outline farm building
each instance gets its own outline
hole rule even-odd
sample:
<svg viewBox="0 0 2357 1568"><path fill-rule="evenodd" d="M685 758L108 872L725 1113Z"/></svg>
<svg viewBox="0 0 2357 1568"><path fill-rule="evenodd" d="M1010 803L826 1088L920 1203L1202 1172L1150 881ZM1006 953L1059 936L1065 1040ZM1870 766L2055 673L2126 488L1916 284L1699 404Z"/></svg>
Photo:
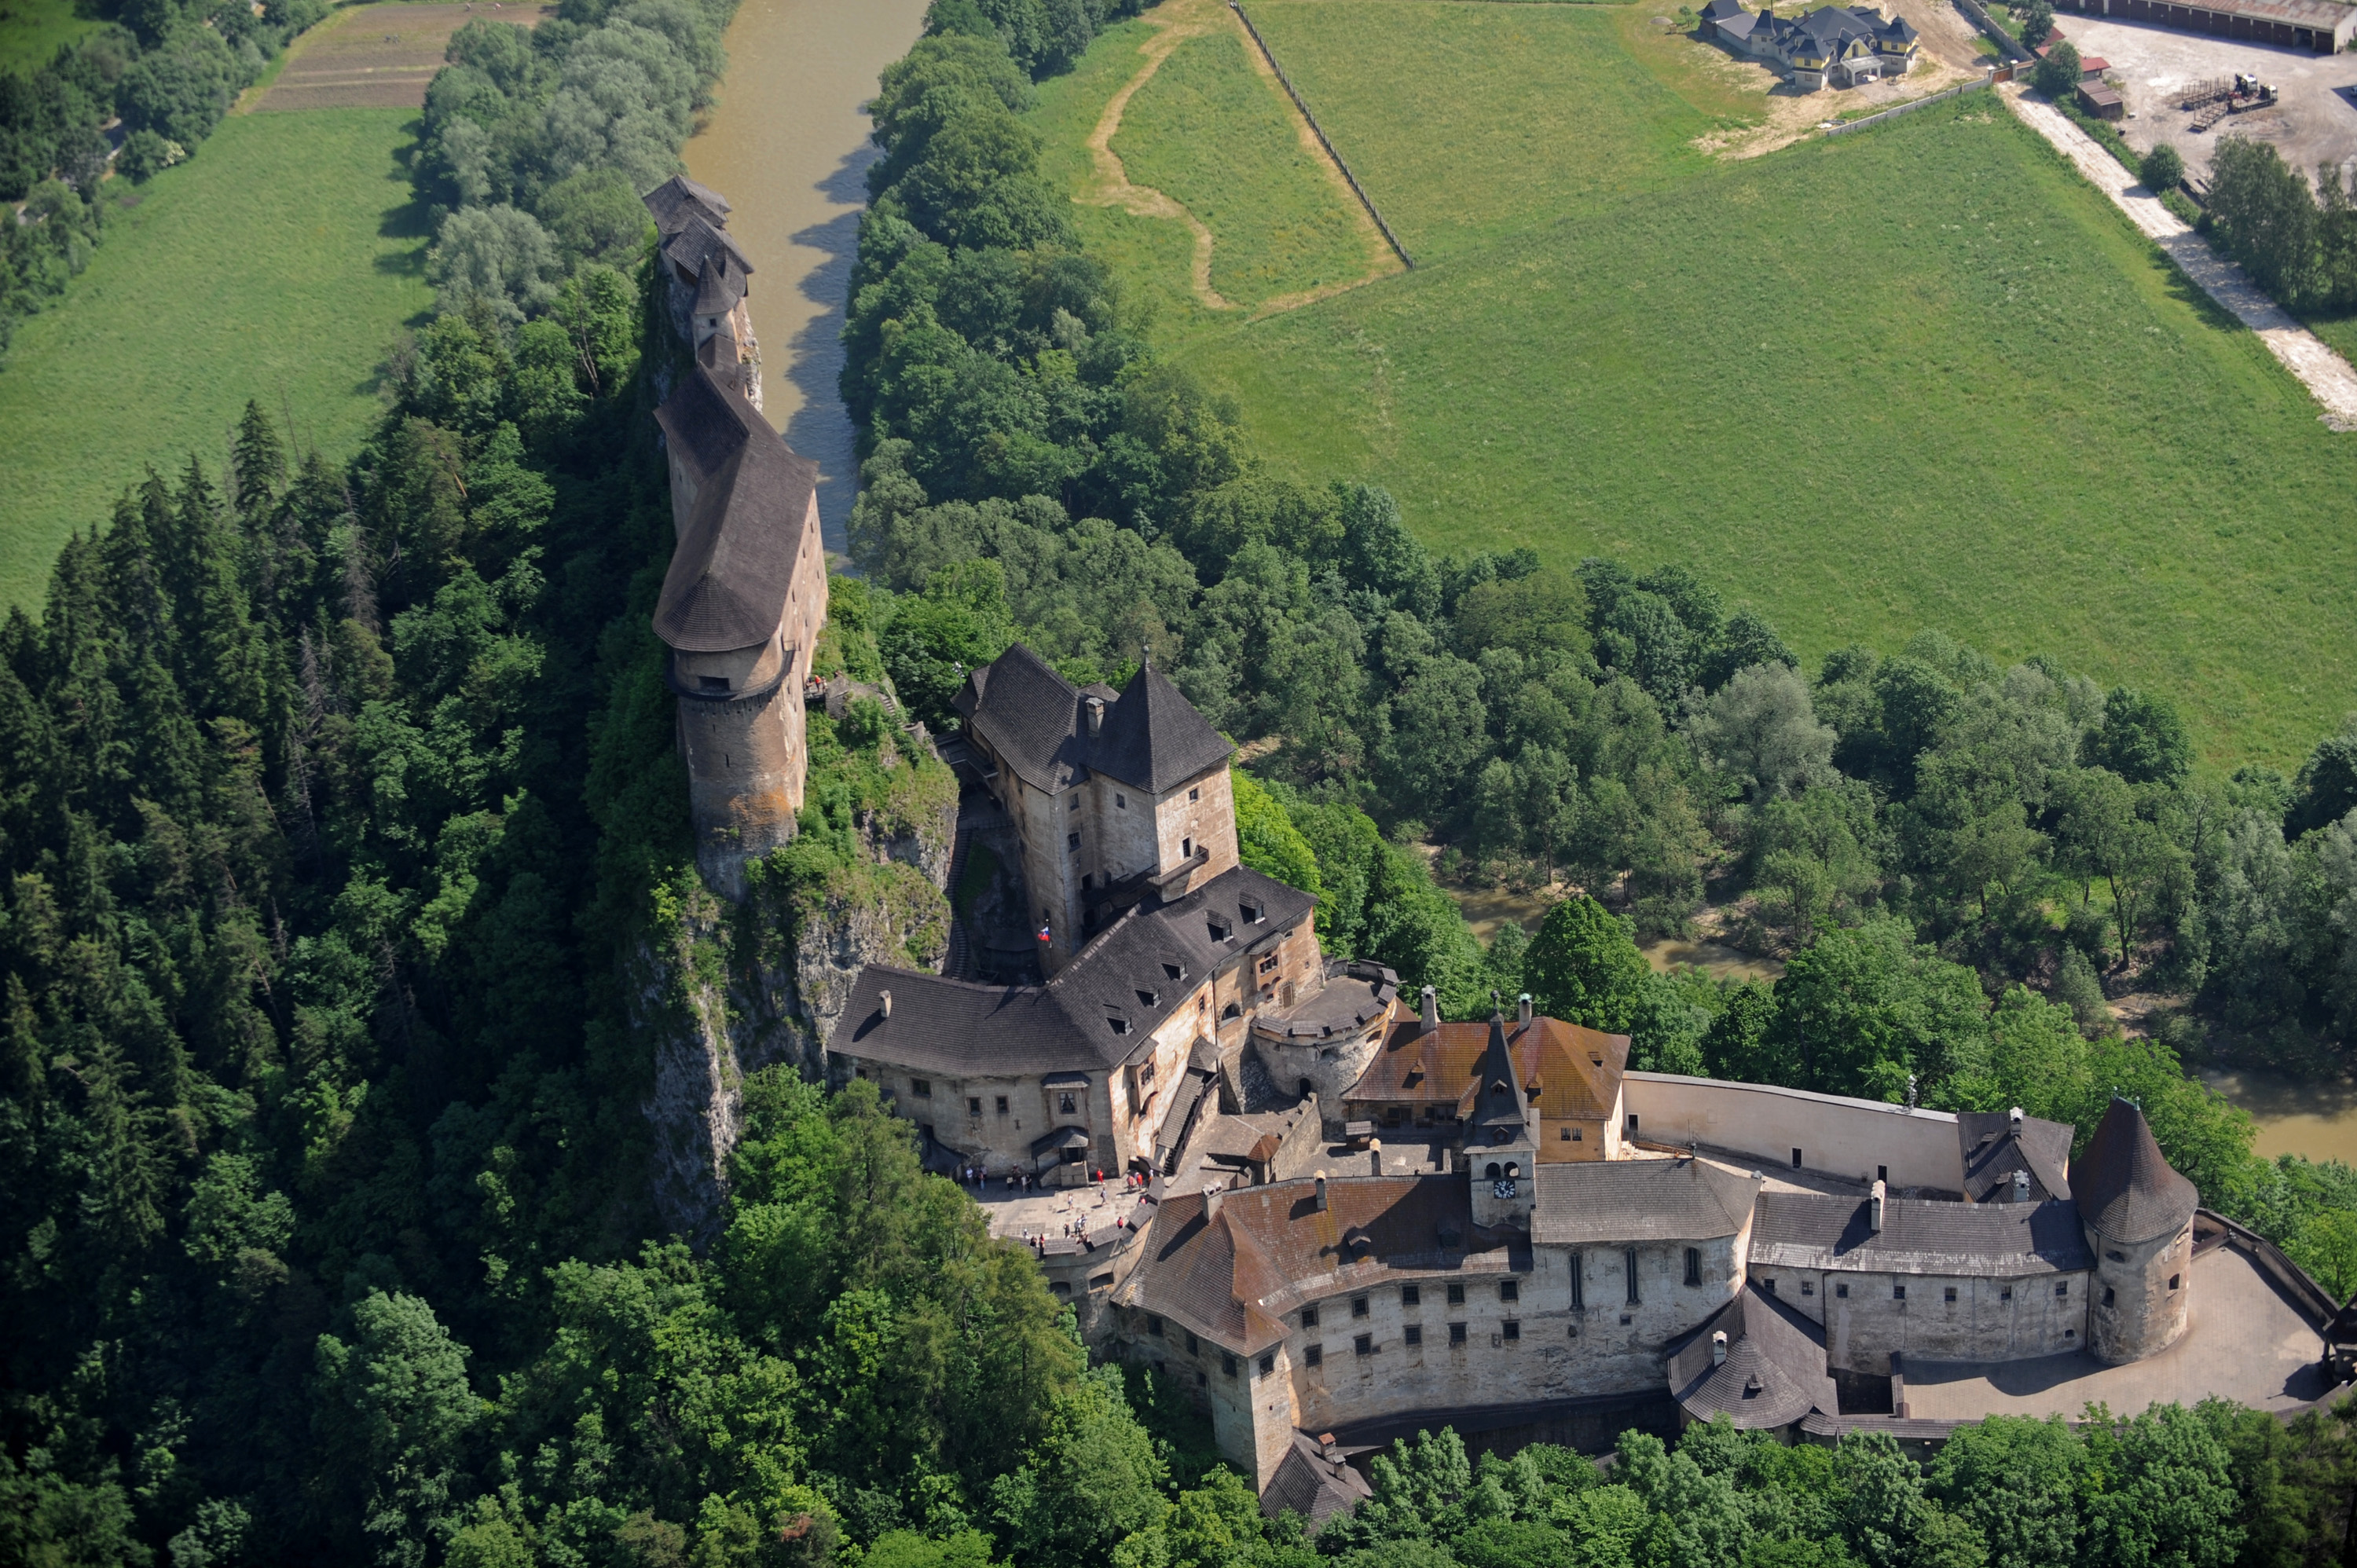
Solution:
<svg viewBox="0 0 2357 1568"><path fill-rule="evenodd" d="M1902 17L1886 20L1875 6L1826 6L1792 17L1778 17L1770 6L1755 13L1744 10L1735 0L1711 0L1701 13L1705 32L1733 49L1775 64L1803 91L1846 87L1910 70L1921 51L1917 30Z"/></svg>
<svg viewBox="0 0 2357 1568"><path fill-rule="evenodd" d="M2091 116L2108 121L2117 121L2124 118L2125 112L2124 100L2117 91L2104 84L2098 80L2083 81L2075 94L2080 108Z"/></svg>
<svg viewBox="0 0 2357 1568"><path fill-rule="evenodd" d="M2332 53L2348 47L2357 30L2357 7L2321 0L2210 0L2197 5L2167 3L2163 0L2072 0L2080 12L2133 21L2150 22L2224 38L2305 49L2319 53Z"/></svg>

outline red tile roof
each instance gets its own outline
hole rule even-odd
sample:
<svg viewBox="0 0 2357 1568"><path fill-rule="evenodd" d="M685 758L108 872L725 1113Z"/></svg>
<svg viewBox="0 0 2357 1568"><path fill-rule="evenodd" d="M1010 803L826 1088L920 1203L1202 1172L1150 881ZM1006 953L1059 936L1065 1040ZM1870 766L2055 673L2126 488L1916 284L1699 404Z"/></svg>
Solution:
<svg viewBox="0 0 2357 1568"><path fill-rule="evenodd" d="M1629 1036L1610 1035L1543 1016L1507 1026L1509 1048L1523 1076L1523 1085L1543 1121L1605 1119L1610 1117L1630 1049ZM1443 1023L1432 1033L1413 1017L1395 1026L1381 1051L1344 1099L1349 1101L1455 1107L1459 1114L1469 1114L1480 1083L1478 1069L1489 1040L1489 1023Z"/></svg>

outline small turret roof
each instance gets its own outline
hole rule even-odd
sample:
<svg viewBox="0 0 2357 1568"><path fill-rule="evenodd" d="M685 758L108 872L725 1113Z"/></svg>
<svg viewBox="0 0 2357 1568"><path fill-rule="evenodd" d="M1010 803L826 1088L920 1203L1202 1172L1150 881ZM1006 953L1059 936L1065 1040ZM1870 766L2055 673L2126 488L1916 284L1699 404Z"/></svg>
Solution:
<svg viewBox="0 0 2357 1568"><path fill-rule="evenodd" d="M667 239L680 231L690 216L700 217L716 228L724 224L731 205L718 192L682 176L674 176L646 194L641 199L655 220L659 232Z"/></svg>
<svg viewBox="0 0 2357 1568"><path fill-rule="evenodd" d="M655 413L673 452L694 480L695 498L666 575L654 618L654 630L670 648L688 652L716 652L757 646L770 639L783 619L795 564L800 556L818 475L816 465L794 453L748 402L700 362Z"/></svg>
<svg viewBox="0 0 2357 1568"><path fill-rule="evenodd" d="M2200 1199L2193 1183L2168 1165L2138 1105L2115 1095L2084 1155L2073 1166L2072 1181L2084 1221L2106 1239L2137 1244L2176 1233L2190 1221Z"/></svg>
<svg viewBox="0 0 2357 1568"><path fill-rule="evenodd" d="M1530 1117L1520 1069L1513 1059L1501 1011L1493 1010L1482 1058L1480 1065L1471 1124L1480 1144L1487 1145L1527 1140ZM1504 1141L1497 1136L1501 1130L1511 1135Z"/></svg>
<svg viewBox="0 0 2357 1568"><path fill-rule="evenodd" d="M1047 792L1061 791L1094 770L1156 796L1225 764L1232 748L1168 680L1148 663L1112 699L1076 688L1028 648L1017 642L992 664L973 670L955 701L960 714L981 731L1006 763L1027 782ZM1094 694L1106 703L1100 733L1090 736L1084 699Z"/></svg>

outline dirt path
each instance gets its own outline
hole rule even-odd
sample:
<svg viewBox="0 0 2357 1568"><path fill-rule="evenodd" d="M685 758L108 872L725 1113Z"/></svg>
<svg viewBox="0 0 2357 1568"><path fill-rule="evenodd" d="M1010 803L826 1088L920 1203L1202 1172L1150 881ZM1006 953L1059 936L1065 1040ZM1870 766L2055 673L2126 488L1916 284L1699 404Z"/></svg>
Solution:
<svg viewBox="0 0 2357 1568"><path fill-rule="evenodd" d="M2166 207L2105 149L2049 104L2028 97L2018 84L1997 89L2017 114L2057 148L2169 255L2184 273L2257 335L2263 345L2309 391L2322 407L2321 420L2335 432L2357 431L2357 370L2310 333Z"/></svg>
<svg viewBox="0 0 2357 1568"><path fill-rule="evenodd" d="M1145 63L1108 101L1087 141L1095 179L1073 199L1088 205L1119 208L1136 216L1178 220L1193 235L1190 288L1200 305L1216 311L1245 308L1215 291L1210 275L1216 238L1189 209L1160 189L1133 183L1110 144L1120 129L1127 103L1182 43L1223 27L1232 29L1245 47L1246 55L1272 91L1283 102L1300 142L1344 199L1370 252L1370 270L1364 276L1273 298L1259 306L1254 314L1263 316L1298 307L1398 271L1398 264L1336 166L1279 84L1267 61L1222 0L1170 0L1142 17L1157 31L1139 50Z"/></svg>

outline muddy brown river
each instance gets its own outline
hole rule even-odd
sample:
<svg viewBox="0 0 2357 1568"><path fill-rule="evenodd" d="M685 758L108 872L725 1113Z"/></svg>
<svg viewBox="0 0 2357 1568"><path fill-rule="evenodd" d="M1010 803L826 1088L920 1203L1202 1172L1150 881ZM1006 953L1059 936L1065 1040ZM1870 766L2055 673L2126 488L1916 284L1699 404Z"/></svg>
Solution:
<svg viewBox="0 0 2357 1568"><path fill-rule="evenodd" d="M927 0L744 0L726 36L728 62L716 113L683 151L689 176L720 191L733 204L728 226L752 262L749 309L763 357L764 409L792 446L821 467L820 508L827 546L840 552L856 481L853 427L835 393L843 356L838 338L868 166L877 156L861 105L874 93L878 71L906 52L920 35Z"/></svg>

